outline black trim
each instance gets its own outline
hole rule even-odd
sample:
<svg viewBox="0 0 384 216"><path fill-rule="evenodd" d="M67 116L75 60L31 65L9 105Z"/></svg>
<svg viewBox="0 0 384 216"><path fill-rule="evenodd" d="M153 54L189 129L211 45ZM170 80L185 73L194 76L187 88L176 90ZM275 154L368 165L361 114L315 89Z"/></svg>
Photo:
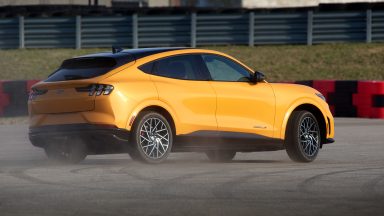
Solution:
<svg viewBox="0 0 384 216"><path fill-rule="evenodd" d="M110 127L105 125L83 124L70 124L66 125L54 125L29 128L29 139L34 146L44 148L48 143L53 142L68 136L75 136L85 140L89 150L89 154L95 154L118 153L127 152L127 148L129 141L130 132L124 129ZM255 134L232 132L208 131L199 131L188 134L175 136L172 152L202 152L212 150L231 150L239 152L274 151L284 149L284 140L267 137ZM334 139L328 138L325 144L334 142Z"/></svg>
<svg viewBox="0 0 384 216"><path fill-rule="evenodd" d="M336 141L332 138L327 138L326 141L325 145L326 144L333 143Z"/></svg>
<svg viewBox="0 0 384 216"><path fill-rule="evenodd" d="M81 124L68 124L66 125L52 125L37 127L33 127L29 128L29 138L31 142L34 146L43 148L49 143L67 136L78 137L86 140L87 145L89 150L89 154L93 154L116 153L126 152L127 143L129 139L129 131L111 126L107 125Z"/></svg>
<svg viewBox="0 0 384 216"><path fill-rule="evenodd" d="M182 135L177 136L174 141L173 151L178 152L201 152L211 150L215 150L219 149L224 150L232 150L240 152L270 151L280 150L284 149L284 140L271 138L255 134L245 133L231 132L209 131L198 131L190 134Z"/></svg>

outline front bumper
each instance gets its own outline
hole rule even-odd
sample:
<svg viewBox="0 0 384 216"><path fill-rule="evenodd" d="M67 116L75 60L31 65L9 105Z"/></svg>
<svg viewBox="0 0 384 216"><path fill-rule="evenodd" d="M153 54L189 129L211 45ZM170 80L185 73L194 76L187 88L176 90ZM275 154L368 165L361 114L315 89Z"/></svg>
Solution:
<svg viewBox="0 0 384 216"><path fill-rule="evenodd" d="M97 154L121 152L124 151L128 143L130 134L128 130L117 128L111 125L83 124L65 124L63 125L53 125L34 127L29 127L29 139L34 146L44 148L48 144L53 142L57 142L58 139L62 139L64 137L77 137L81 139L86 143L91 154L93 153Z"/></svg>

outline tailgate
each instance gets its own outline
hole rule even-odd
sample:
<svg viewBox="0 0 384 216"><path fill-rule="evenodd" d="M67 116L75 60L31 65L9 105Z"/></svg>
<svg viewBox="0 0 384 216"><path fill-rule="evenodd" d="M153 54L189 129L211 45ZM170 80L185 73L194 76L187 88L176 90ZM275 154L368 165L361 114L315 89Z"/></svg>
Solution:
<svg viewBox="0 0 384 216"><path fill-rule="evenodd" d="M35 86L34 87L34 93L31 94L29 102L30 109L32 113L39 114L50 114L59 113L78 112L89 111L94 110L95 106L95 95L89 96L89 89L92 84L88 82L70 81L72 82L48 83L41 83Z"/></svg>

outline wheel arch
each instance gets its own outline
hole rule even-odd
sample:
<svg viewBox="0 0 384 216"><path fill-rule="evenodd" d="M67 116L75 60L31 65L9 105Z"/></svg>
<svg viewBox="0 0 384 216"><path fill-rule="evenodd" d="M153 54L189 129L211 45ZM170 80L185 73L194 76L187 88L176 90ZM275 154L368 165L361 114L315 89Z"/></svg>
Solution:
<svg viewBox="0 0 384 216"><path fill-rule="evenodd" d="M289 112L289 116L284 120L284 124L281 131L281 136L284 140L285 138L285 133L287 128L288 120L291 118L292 114L294 111L303 110L307 111L313 114L318 122L321 132L321 142L322 144L326 142L327 130L327 126L324 114L323 113L316 105L309 103L302 103L304 104L300 104L295 107Z"/></svg>
<svg viewBox="0 0 384 216"><path fill-rule="evenodd" d="M146 107L139 112L137 116L140 116L140 114L146 111L153 111L158 113L162 115L169 121L170 125L171 126L174 133L176 132L176 128L174 120L171 114L164 108L160 106L156 105L151 105Z"/></svg>
<svg viewBox="0 0 384 216"><path fill-rule="evenodd" d="M175 134L177 134L177 128L178 130L177 123L177 118L173 112L168 109L164 105L157 103L146 103L138 106L132 113L129 118L126 126L127 130L131 130L133 124L137 121L140 114L146 111L154 111L159 113L163 115L169 122Z"/></svg>

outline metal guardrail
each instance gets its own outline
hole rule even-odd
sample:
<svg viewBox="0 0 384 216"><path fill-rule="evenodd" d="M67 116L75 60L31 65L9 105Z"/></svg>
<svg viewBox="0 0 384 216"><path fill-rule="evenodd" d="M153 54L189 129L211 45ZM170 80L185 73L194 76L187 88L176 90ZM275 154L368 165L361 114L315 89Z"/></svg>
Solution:
<svg viewBox="0 0 384 216"><path fill-rule="evenodd" d="M384 11L377 11L370 9L358 11L351 11L326 12L309 10L305 11L282 12L276 11L239 13L235 14L198 14L194 13L183 15L145 15L135 14L127 16L106 16L90 17L86 16L64 17L44 17L38 18L32 17L0 18L0 48L70 48L109 47L113 45L136 48L140 47L163 46L187 46L220 45L233 44L250 46L268 44L312 44L342 42L377 42L384 41Z"/></svg>

